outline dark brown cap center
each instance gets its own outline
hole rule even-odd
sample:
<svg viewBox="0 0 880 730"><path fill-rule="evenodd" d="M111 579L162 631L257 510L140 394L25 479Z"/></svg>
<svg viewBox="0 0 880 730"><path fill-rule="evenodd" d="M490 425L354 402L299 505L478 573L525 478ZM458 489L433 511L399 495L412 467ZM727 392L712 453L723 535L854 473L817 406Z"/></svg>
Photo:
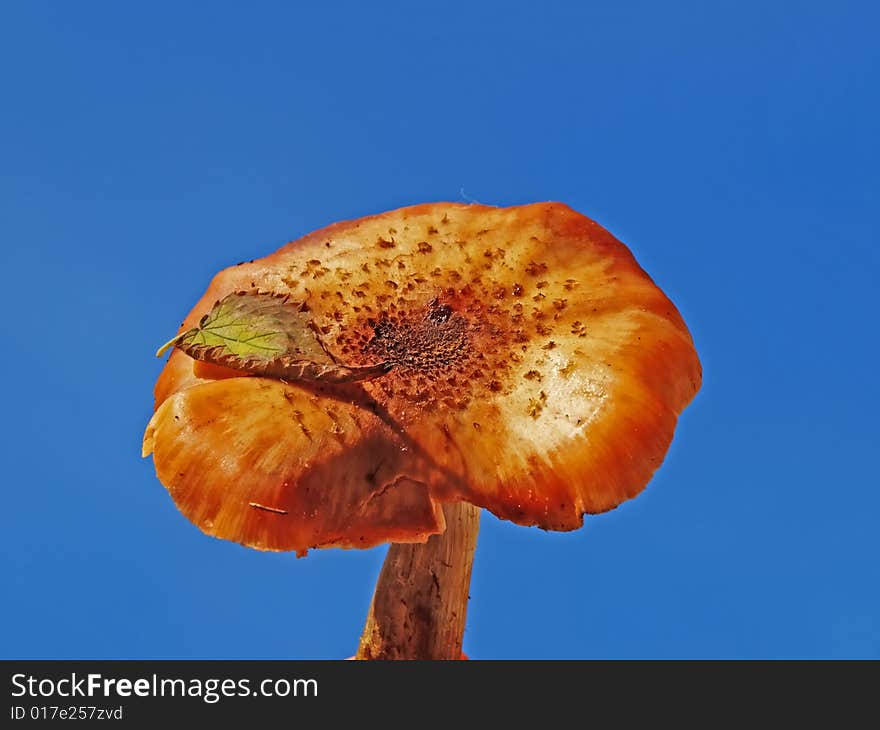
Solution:
<svg viewBox="0 0 880 730"><path fill-rule="evenodd" d="M428 303L421 316L413 318L385 317L373 323L373 337L365 345L365 354L396 366L428 374L443 370L459 363L469 355L468 323L464 316L456 312L448 305L435 299Z"/></svg>

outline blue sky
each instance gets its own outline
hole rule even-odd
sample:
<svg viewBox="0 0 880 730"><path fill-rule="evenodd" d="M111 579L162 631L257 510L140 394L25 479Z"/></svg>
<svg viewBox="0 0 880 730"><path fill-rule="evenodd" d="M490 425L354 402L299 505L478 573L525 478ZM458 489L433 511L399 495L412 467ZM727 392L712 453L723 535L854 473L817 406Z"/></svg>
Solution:
<svg viewBox="0 0 880 730"><path fill-rule="evenodd" d="M560 199L600 222L628 245L688 321L704 366L704 388L684 415L664 466L641 497L569 534L543 533L485 517L477 551L465 649L476 658L879 657L880 648L880 555L877 409L880 122L878 12L874 4L841 2L495 3L6 3L0 13L0 224L6 305L3 439L2 656L44 658L334 658L353 652L384 551L314 551L307 559L260 553L204 536L179 514L139 449L161 363L152 357L220 268L261 254L326 223L419 202L468 198L501 205Z"/></svg>

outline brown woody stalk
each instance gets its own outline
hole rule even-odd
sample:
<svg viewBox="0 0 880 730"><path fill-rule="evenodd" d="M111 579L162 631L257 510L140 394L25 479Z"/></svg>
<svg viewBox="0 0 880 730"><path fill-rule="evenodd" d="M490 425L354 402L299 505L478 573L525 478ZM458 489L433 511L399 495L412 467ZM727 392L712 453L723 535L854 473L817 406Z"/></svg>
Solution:
<svg viewBox="0 0 880 730"><path fill-rule="evenodd" d="M461 653L473 559L479 527L480 509L466 502L444 504L444 514L447 527L444 533L433 536L424 544L391 544L379 576L356 658L361 659L460 659Z"/></svg>

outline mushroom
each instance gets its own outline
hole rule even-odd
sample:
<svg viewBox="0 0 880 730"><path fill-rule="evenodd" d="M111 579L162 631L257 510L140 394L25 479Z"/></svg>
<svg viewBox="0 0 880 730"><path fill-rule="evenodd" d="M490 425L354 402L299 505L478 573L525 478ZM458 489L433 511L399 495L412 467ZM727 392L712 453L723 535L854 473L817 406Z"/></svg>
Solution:
<svg viewBox="0 0 880 730"><path fill-rule="evenodd" d="M226 297L278 297L277 306L296 307L333 368L368 374L344 383L301 368L290 377L237 360L175 347L155 386L155 412L144 435L143 455L152 453L157 474L182 512L206 533L258 549L297 551L325 547L364 548L392 542L381 573L357 656L364 658L457 658L460 654L472 560L481 508L516 524L569 531L581 527L584 515L604 512L639 494L664 459L678 416L700 387L701 369L688 329L673 304L639 266L628 249L596 223L559 202L506 207L441 203L414 206L327 227L288 244L269 256L220 271L184 322L177 343Z"/></svg>

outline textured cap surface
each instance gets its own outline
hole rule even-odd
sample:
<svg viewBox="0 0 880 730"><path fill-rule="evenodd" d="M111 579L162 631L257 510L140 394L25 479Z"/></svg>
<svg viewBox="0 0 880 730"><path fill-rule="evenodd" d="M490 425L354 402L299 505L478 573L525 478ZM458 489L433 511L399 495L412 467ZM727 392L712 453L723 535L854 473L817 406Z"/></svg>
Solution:
<svg viewBox="0 0 880 730"><path fill-rule="evenodd" d="M175 349L156 384L156 411L144 437L144 454L153 453L157 473L184 514L208 533L263 549L298 550L324 546L365 547L387 541L420 541L444 528L437 501L467 500L516 523L563 531L580 527L583 514L607 511L641 491L666 455L678 416L700 387L701 369L691 338L676 308L637 264L628 249L599 225L562 204L546 203L507 208L442 203L421 205L333 225L310 234L264 258L219 272L181 329L195 326L217 301L237 290L276 293L305 306L327 352L348 368L387 362L395 366L388 374L360 383L287 383L199 363Z"/></svg>

